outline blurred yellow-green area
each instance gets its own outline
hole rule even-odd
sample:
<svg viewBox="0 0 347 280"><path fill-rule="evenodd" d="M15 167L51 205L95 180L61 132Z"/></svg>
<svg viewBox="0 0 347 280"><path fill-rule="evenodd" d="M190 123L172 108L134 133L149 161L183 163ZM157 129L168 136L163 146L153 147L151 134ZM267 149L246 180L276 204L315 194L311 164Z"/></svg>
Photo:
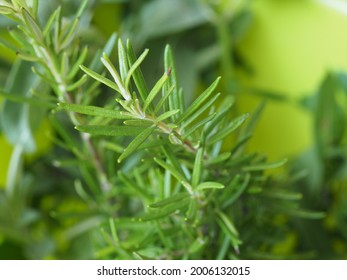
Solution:
<svg viewBox="0 0 347 280"><path fill-rule="evenodd" d="M186 0L108 1L90 0L80 30L81 44L89 45L89 60L115 31L122 38L131 38L138 54L146 47L151 51L144 63L143 70L147 79L152 83L158 76L164 46L168 43L173 46L180 84L184 89L186 102L191 102L216 76L222 76L223 81L219 89L223 95L234 95L236 113L250 112L252 115L263 101L265 105L247 149L264 155L272 162L287 157L289 161L277 176L290 176L291 172L302 172L309 175L294 185L293 189L303 193L303 207L326 212L326 217L320 220L306 221L299 219L292 221L278 213L273 223L280 233L282 228L289 229L277 243L260 244L258 258L267 258L266 253L286 258L347 259L347 156L345 124L347 111L347 0ZM54 155L61 152L53 141L55 130L46 115L47 109L35 122L34 137L35 149L23 153L23 163L16 166L21 169L26 197L19 199L18 213L10 213L12 205L0 199L0 259L71 259L96 258L92 248L98 241L91 241L89 236L79 234L79 228L67 229L78 220L78 213L90 211L75 196L71 178L77 173L73 167L67 174L57 170ZM5 193L8 189L8 176L13 176L13 170L9 170L10 161L16 162L15 148L18 143L7 135L8 131L1 118L0 145L0 188ZM13 22L0 15L0 90L6 87L12 66L16 59L16 54L1 43L10 39L8 28L15 28ZM43 23L55 6L62 3L66 17L73 15L79 1L40 1L39 17ZM66 221L60 224L52 218L59 211L70 213ZM91 219L84 224L86 230L99 223L98 219ZM331 102L335 107L323 114L325 106L329 106L328 95L333 96ZM6 100L2 95L0 100L2 111ZM333 114L341 111L339 117ZM26 241L25 234L31 236Z"/></svg>
<svg viewBox="0 0 347 280"><path fill-rule="evenodd" d="M347 26L347 17L346 10L343 10L343 1L273 1L255 1L253 6L254 16L254 21L251 27L237 48L252 67L254 75L240 75L242 80L249 85L271 92L278 92L289 98L291 102L281 103L270 101L258 125L252 145L254 149L262 151L268 154L270 158L276 159L287 156L292 156L304 151L313 144L313 119L310 114L298 106L297 102L300 97L314 93L317 89L328 71L347 71L347 37L342 35ZM248 110L257 106L260 98L248 97L241 98L241 107ZM341 7L334 7L334 2L341 3ZM274 137L267 137L270 135L277 135Z"/></svg>

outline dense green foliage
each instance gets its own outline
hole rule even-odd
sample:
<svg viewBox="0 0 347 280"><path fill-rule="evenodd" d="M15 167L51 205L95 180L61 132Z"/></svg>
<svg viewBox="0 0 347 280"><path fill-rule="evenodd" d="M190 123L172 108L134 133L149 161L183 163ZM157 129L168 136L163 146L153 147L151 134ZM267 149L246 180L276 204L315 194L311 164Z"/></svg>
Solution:
<svg viewBox="0 0 347 280"><path fill-rule="evenodd" d="M315 96L301 101L303 105L316 116L316 146L310 151L289 163L284 159L277 162L268 162L265 155L247 152L247 144L265 103L260 104L256 112L237 112L237 94L242 87L235 77L235 67L240 64L233 46L247 29L251 19L248 3L227 7L207 1L106 1L65 1L61 7L54 1L0 0L1 27L11 26L0 41L17 55L12 64L2 61L1 72L2 89L1 132L14 147L8 171L6 187L0 192L0 258L29 259L53 258L62 259L212 259L289 258L346 258L346 248L339 245L347 236L345 198L340 194L346 181L345 112L338 100L345 98L346 78L344 74L332 74L328 76ZM45 154L28 157L43 140L35 140L35 134L44 129L42 124L46 124L46 137L50 147ZM287 166L287 172L275 175L268 171L283 166ZM104 16L105 11L112 11L118 18ZM161 14L163 18L158 23L152 14ZM331 221L329 231L323 226ZM180 13L179 20L171 16ZM196 94L196 87L204 89ZM145 44L149 49L141 51Z"/></svg>

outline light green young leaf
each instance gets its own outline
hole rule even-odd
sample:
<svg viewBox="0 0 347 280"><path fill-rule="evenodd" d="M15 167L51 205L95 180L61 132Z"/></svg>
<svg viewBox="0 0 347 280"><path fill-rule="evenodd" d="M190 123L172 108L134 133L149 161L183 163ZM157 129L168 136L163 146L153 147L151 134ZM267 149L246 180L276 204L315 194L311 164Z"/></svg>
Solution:
<svg viewBox="0 0 347 280"><path fill-rule="evenodd" d="M166 45L164 53L164 65L165 69L170 69L171 75L170 73L169 81L166 87L166 91L167 90L172 86L174 87L173 94L169 96L169 110L180 109L182 113L183 111L183 104L181 104L179 96L179 91L176 73L176 69L175 65L171 48L169 45ZM178 118L176 117L175 116L174 120Z"/></svg>
<svg viewBox="0 0 347 280"><path fill-rule="evenodd" d="M115 67L110 60L107 54L105 53L103 53L101 60L105 67L107 68L114 80L119 89L119 92L123 97L126 101L131 100L132 98L129 92L127 91L122 82L118 72Z"/></svg>
<svg viewBox="0 0 347 280"><path fill-rule="evenodd" d="M123 152L118 159L118 162L120 162L134 152L135 152L138 147L154 132L155 128L155 126L152 126L147 128L137 135L137 137L125 148Z"/></svg>
<svg viewBox="0 0 347 280"><path fill-rule="evenodd" d="M75 63L74 64L69 70L67 77L68 80L72 79L77 73L79 71L80 67L84 61L87 55L88 51L88 46L84 47Z"/></svg>
<svg viewBox="0 0 347 280"><path fill-rule="evenodd" d="M128 75L128 69L129 71L127 55L123 42L120 38L118 41L118 53L119 67L121 79L123 83L125 83L126 79Z"/></svg>
<svg viewBox="0 0 347 280"><path fill-rule="evenodd" d="M40 28L37 23L36 21L25 8L22 8L22 15L24 20L26 24L26 26L34 37L36 41L40 44L44 43L43 42L43 35Z"/></svg>
<svg viewBox="0 0 347 280"><path fill-rule="evenodd" d="M86 75L84 75L74 83L68 86L67 89L70 92L76 89L81 86L87 81L87 77L89 76Z"/></svg>
<svg viewBox="0 0 347 280"><path fill-rule="evenodd" d="M199 97L192 103L182 115L181 114L177 120L177 123L180 123L189 117L197 110L201 107L204 102L205 101L209 98L214 91L218 84L220 80L220 77L218 77Z"/></svg>
<svg viewBox="0 0 347 280"><path fill-rule="evenodd" d="M124 119L129 119L130 117L124 114L120 111L115 110L111 109L107 109L102 107L74 104L62 103L58 103L58 106L63 109L70 111L75 112L82 114L94 116L98 116L107 118Z"/></svg>
<svg viewBox="0 0 347 280"><path fill-rule="evenodd" d="M7 6L0 6L0 14L8 15L9 14L14 14L15 12L11 7Z"/></svg>
<svg viewBox="0 0 347 280"><path fill-rule="evenodd" d="M153 125L153 121L147 120L136 119L132 120L127 120L123 122L126 125L143 127L147 127L151 125Z"/></svg>
<svg viewBox="0 0 347 280"><path fill-rule="evenodd" d="M140 70L138 69L140 65L143 61L147 55L149 51L149 49L145 49L144 51L136 61L134 63L133 60L135 58L134 54L129 54L129 49L128 52L128 59L129 63L131 66L127 74L127 76L125 82L125 86L129 91L129 86L131 77L133 76L133 80L138 79L140 80L140 82L138 81L140 85L140 87L144 87L143 86L141 79L141 73L139 77ZM143 94L143 88L140 89L142 90L139 89L140 94L144 102L145 99L148 94L148 91L146 87L147 93L146 96L142 96L141 91ZM135 84L137 85L136 81Z"/></svg>
<svg viewBox="0 0 347 280"><path fill-rule="evenodd" d="M160 91L163 86L167 80L169 76L169 73L167 72L165 72L162 76L157 82L152 89L146 99L144 103L144 109L142 110L146 111L146 110L150 104L151 104L153 100L157 95Z"/></svg>
<svg viewBox="0 0 347 280"><path fill-rule="evenodd" d="M137 59L135 53L131 44L129 40L127 42L127 54L129 65L131 65L125 85L128 90L129 88L130 77L132 76L136 86L142 99L142 101L145 101L149 93L149 91L140 68L140 65L146 56L149 50L145 50L143 54Z"/></svg>
<svg viewBox="0 0 347 280"><path fill-rule="evenodd" d="M25 36L21 30L15 29L9 29L9 33L12 38L22 46L22 49L29 50L33 49L32 48L32 45L30 44Z"/></svg>
<svg viewBox="0 0 347 280"><path fill-rule="evenodd" d="M224 187L224 185L220 183L216 182L204 182L202 183L197 186L197 190L212 189L223 189Z"/></svg>
<svg viewBox="0 0 347 280"><path fill-rule="evenodd" d="M76 18L80 18L84 12L87 6L88 2L88 0L83 0L80 6L79 7L78 11L76 13Z"/></svg>
<svg viewBox="0 0 347 280"><path fill-rule="evenodd" d="M204 152L204 147L200 147L197 152L196 154L193 171L192 176L192 185L194 189L198 184L201 178L202 169ZM199 184L198 188L200 186Z"/></svg>
<svg viewBox="0 0 347 280"><path fill-rule="evenodd" d="M156 122L160 122L168 118L169 118L174 115L178 113L179 111L179 109L175 109L177 110L171 110L164 113L158 117L156 118Z"/></svg>
<svg viewBox="0 0 347 280"><path fill-rule="evenodd" d="M225 127L209 138L209 143L212 144L213 144L223 139L234 131L241 125L242 125L247 118L249 114L245 113L247 114L242 115L239 117L235 119Z"/></svg>
<svg viewBox="0 0 347 280"><path fill-rule="evenodd" d="M78 24L80 20L79 18L75 18L69 27L68 32L65 36L65 38L61 40L61 42L59 46L59 50L62 50L69 46L74 39L75 38L75 34Z"/></svg>
<svg viewBox="0 0 347 280"><path fill-rule="evenodd" d="M92 135L116 136L131 136L136 135L144 131L143 127L127 126L114 126L108 125L104 126L98 125L80 125L75 127L78 130L82 132L88 133Z"/></svg>
<svg viewBox="0 0 347 280"><path fill-rule="evenodd" d="M165 94L161 97L158 103L155 108L154 113L156 113L162 108L166 101L168 97L172 94L175 87L173 84L168 90L165 90Z"/></svg>
<svg viewBox="0 0 347 280"><path fill-rule="evenodd" d="M112 81L99 74L88 68L82 65L80 65L80 68L87 74L96 80L104 84L118 92L120 92L120 90L116 84Z"/></svg>

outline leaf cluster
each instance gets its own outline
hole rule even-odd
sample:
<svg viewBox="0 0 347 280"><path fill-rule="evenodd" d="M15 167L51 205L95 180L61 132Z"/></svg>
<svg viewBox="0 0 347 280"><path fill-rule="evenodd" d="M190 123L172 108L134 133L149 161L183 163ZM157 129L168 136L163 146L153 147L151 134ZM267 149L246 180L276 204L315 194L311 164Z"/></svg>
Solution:
<svg viewBox="0 0 347 280"><path fill-rule="evenodd" d="M33 229L44 228L42 235L48 235L46 243L40 243L42 250L38 257L54 256L69 258L74 246L89 248L83 256L88 258L147 259L200 259L271 258L271 246L289 229L276 227L276 219L293 217L322 218L322 213L302 210L299 206L302 195L291 188L301 177L276 179L266 174L268 170L282 166L287 160L268 163L265 156L244 152L263 105L256 112L236 115L233 105L234 98L217 92L228 87L220 85L220 76L195 98L187 98L188 92L181 88L172 48L165 45L162 73L150 87L142 67L149 52L148 48L138 57L130 40L125 42L112 34L104 47L91 53L79 40L79 23L85 10L91 9L84 0L72 20L64 17L60 7L53 12L45 24L41 24L38 14L38 0L29 5L24 0L0 1L0 13L19 24L18 30L9 30L17 45L6 45L17 52L18 58L26 61L13 68L13 81L0 94L7 99L2 113L5 118L2 131L9 135L13 128L8 106L21 105L15 110L24 113L17 121L12 143L17 149L9 172L11 176L1 199L0 231L6 240L14 236L17 243L24 229L31 233L25 242L34 244L35 234ZM37 116L33 108L43 109L39 121L48 120L53 130L51 137L54 147L42 165L25 169L23 165L25 134L20 142L16 136L23 126L33 136L35 128L23 121L29 116ZM48 192L37 196L44 206L36 206L35 211L30 212L31 205L26 204L27 195L21 188L32 188L38 180L42 189L47 185ZM218 8L194 2L200 9L193 23L198 24L207 19L200 14L212 16L220 32L220 39L224 40L223 25L215 16ZM29 78L25 84L19 83L23 75ZM117 59L112 57L115 46L117 50ZM165 26L174 32L178 26ZM231 65L224 65L224 72L228 72ZM33 175L32 181L27 181L28 173ZM4 213L16 213L10 219ZM186 1L176 1L181 6ZM229 60L227 52L221 52ZM153 5L162 1L152 1ZM226 144L232 148L225 149Z"/></svg>

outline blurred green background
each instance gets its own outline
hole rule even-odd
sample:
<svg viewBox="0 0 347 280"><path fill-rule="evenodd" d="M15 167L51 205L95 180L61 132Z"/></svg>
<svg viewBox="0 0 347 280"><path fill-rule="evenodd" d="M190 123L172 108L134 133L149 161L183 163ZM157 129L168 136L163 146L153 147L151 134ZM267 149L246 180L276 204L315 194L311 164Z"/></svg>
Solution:
<svg viewBox="0 0 347 280"><path fill-rule="evenodd" d="M291 187L304 193L303 205L312 209L327 212L326 218L317 221L297 220L292 221L280 216L274 222L280 228L288 225L292 232L270 248L264 246L264 252L275 253L284 258L307 252L306 258L329 259L347 259L347 148L346 144L347 84L347 1L285 0L122 0L90 0L80 32L84 43L89 46L91 56L115 32L123 38L130 38L138 53L145 48L150 48L150 53L144 64L144 70L147 80L154 82L159 72L164 46L169 42L174 50L180 83L185 90L188 103L215 77L221 75L223 79L221 89L223 95L235 95L237 112L253 112L261 101L266 104L250 143L250 150L265 154L271 160L287 157L291 160L277 175L290 174L303 170L308 175ZM87 234L80 234L68 228L78 219L72 215L62 223L56 220L54 214L60 211L67 213L88 211L87 207L76 196L68 184L64 185L64 173L54 166L54 154L59 152L52 141L53 130L47 119L36 124L33 146L29 148L23 164L23 193L17 201L9 201L4 198L6 184L12 178L7 176L10 164L16 164L16 135L9 137L9 133L0 133L0 187L3 193L0 197L0 257L5 259L94 258L93 247L97 241ZM3 89L9 82L16 55L0 45L0 81ZM40 1L40 18L46 19L51 11L61 3L64 13L67 17L75 11L79 1ZM11 21L0 16L0 37L2 41L10 40L7 28L14 27ZM2 107L1 132L6 130L6 110Z"/></svg>

